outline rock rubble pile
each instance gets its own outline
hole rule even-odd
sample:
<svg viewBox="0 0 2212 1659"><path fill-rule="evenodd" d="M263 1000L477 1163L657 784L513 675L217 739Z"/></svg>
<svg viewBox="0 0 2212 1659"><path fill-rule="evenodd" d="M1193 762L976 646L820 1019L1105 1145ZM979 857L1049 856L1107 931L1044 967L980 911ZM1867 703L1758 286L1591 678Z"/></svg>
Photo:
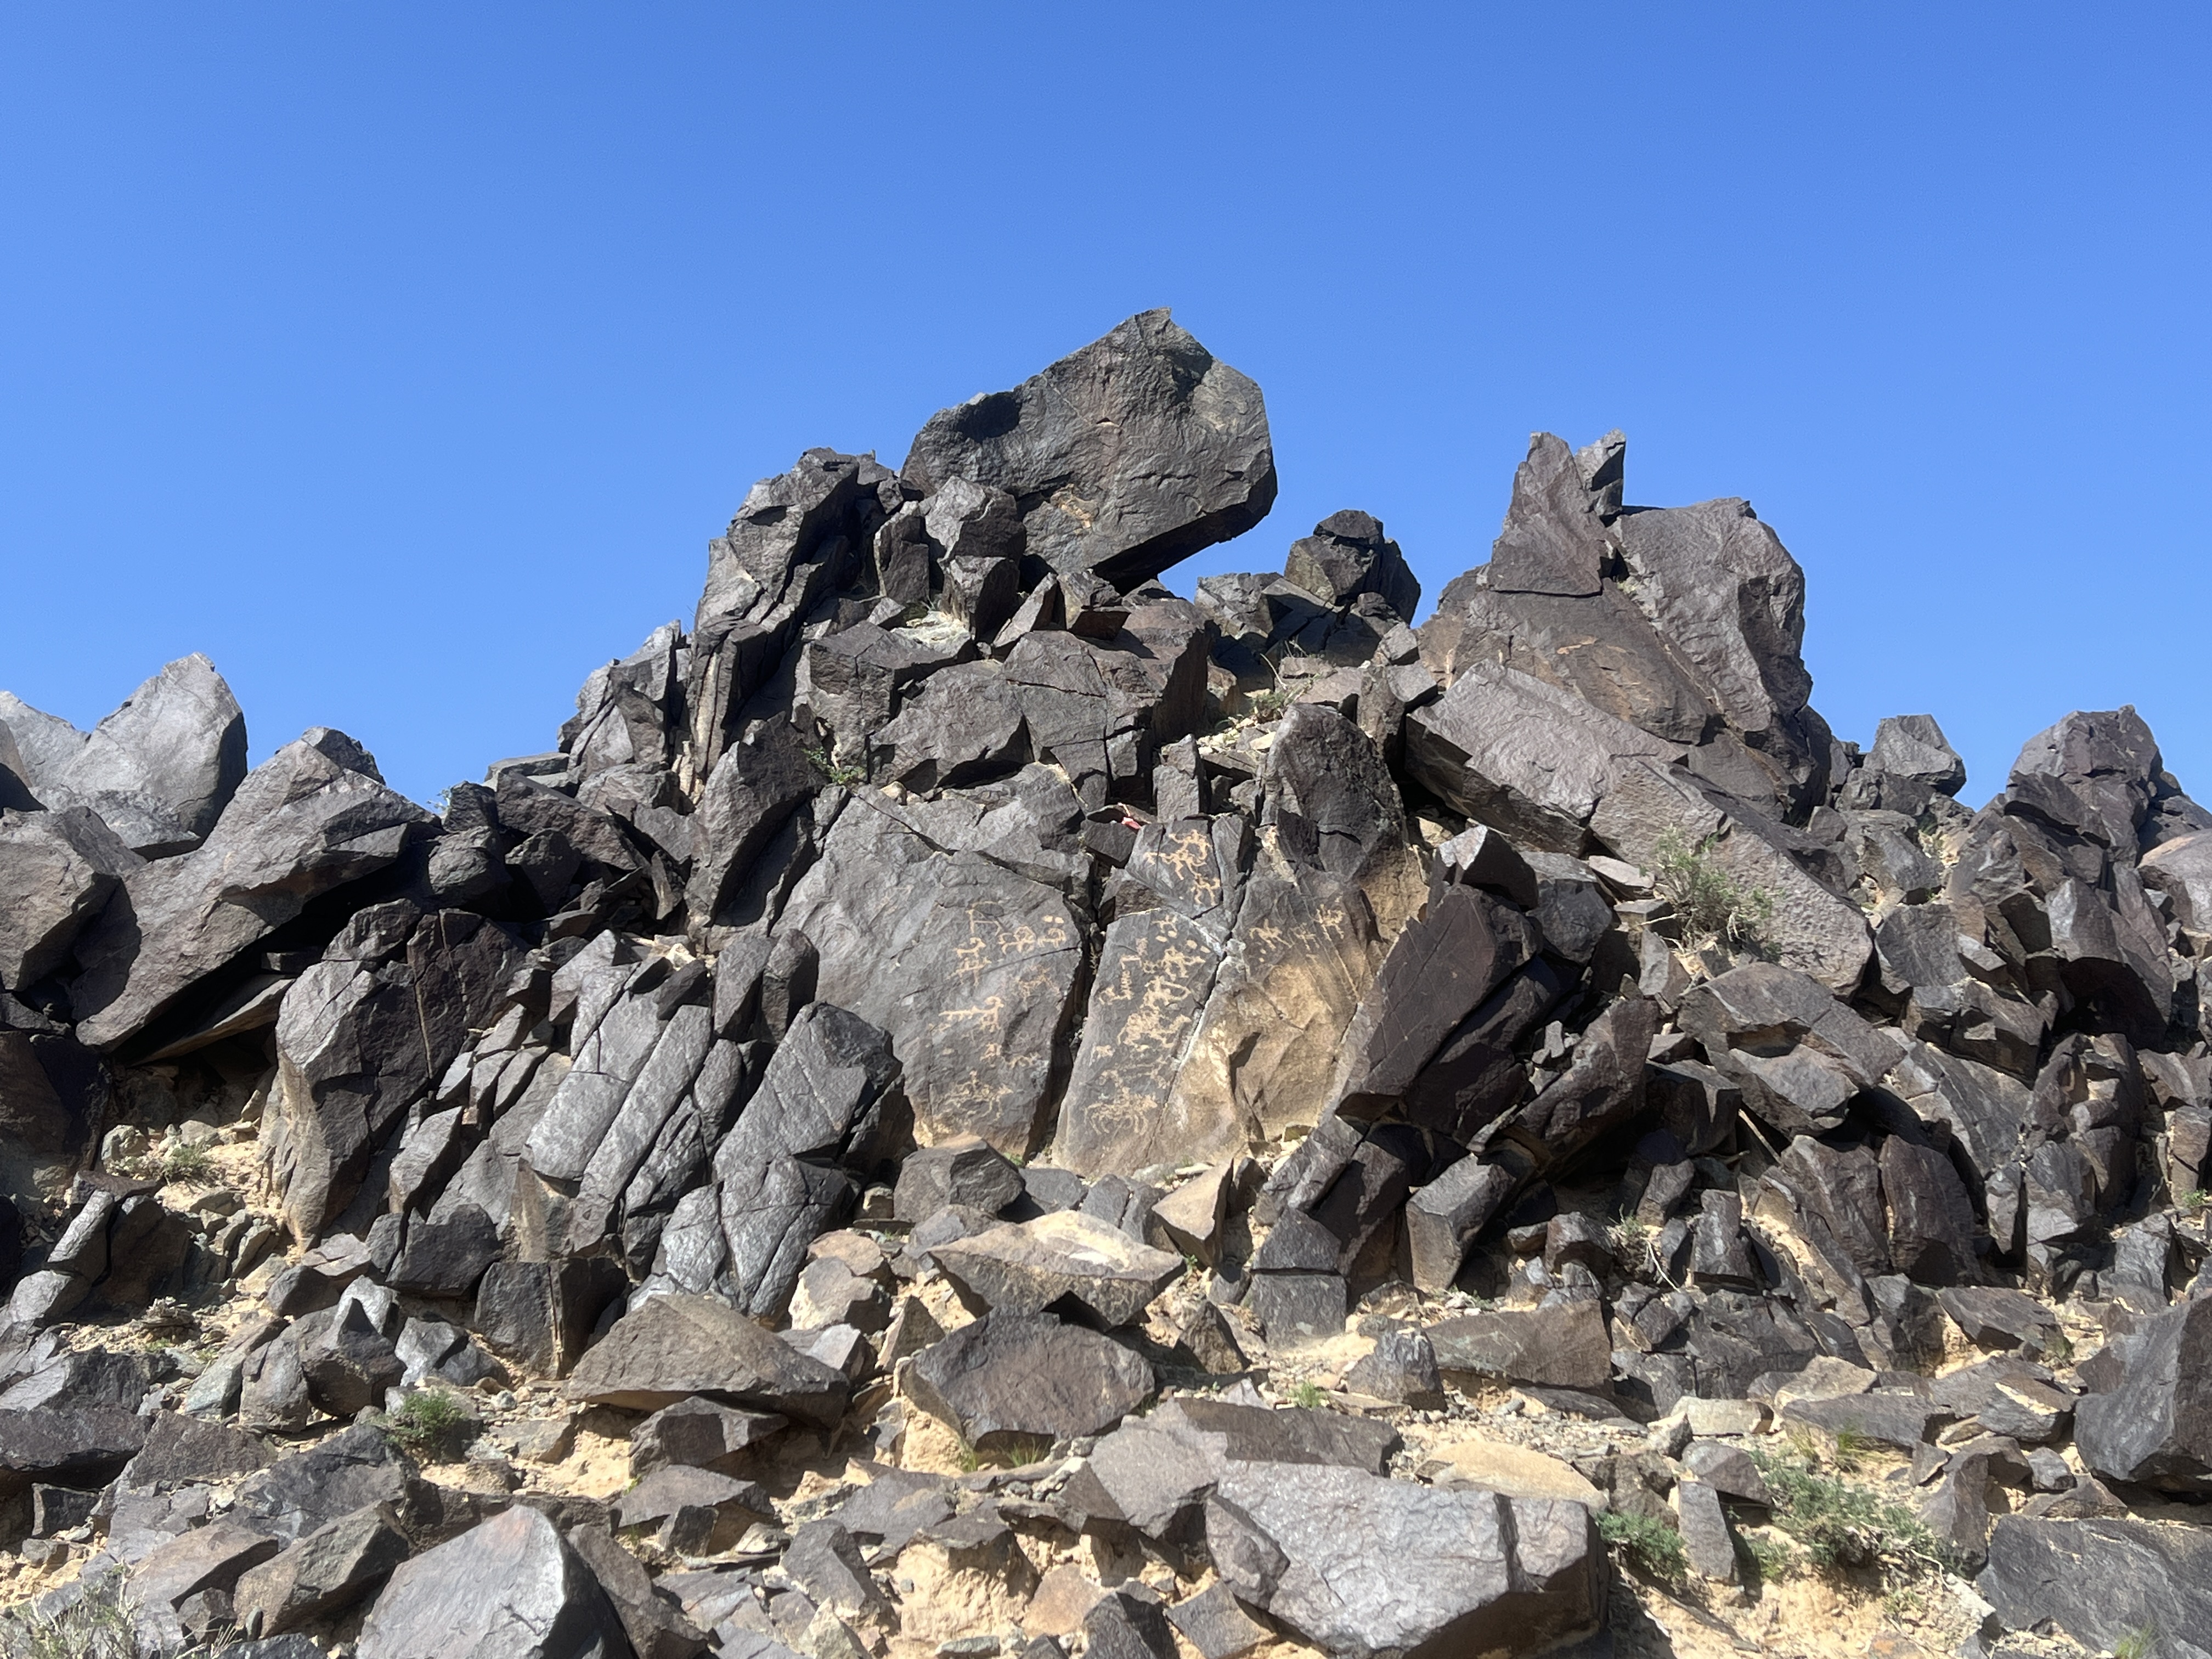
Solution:
<svg viewBox="0 0 2212 1659"><path fill-rule="evenodd" d="M91 733L0 697L0 1520L17 1560L0 1644L106 1626L144 1654L944 1659L1674 1652L1869 1650L1774 1613L1801 1579L1903 1613L1872 1650L2193 1656L2212 1649L2212 1286L2204 1220L2212 1088L2197 968L2212 947L2212 830L2132 709L2073 714L2033 739L1985 807L1931 717L1885 720L1869 751L1835 738L1810 704L1801 569L1746 501L1628 506L1624 440L1533 440L1493 551L1413 627L1420 586L1377 518L1337 512L1266 572L1161 585L1178 561L1255 526L1277 489L1260 389L1155 311L1006 391L934 416L899 469L822 449L753 488L710 556L696 615L590 676L553 751L500 762L428 811L343 732L314 729L249 771L240 708L205 658L172 663Z"/></svg>

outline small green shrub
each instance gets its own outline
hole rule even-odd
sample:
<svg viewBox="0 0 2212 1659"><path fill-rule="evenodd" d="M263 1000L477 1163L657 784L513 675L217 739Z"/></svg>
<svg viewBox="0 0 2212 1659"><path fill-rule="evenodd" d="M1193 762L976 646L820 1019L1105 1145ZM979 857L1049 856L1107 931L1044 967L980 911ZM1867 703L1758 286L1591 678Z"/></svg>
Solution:
<svg viewBox="0 0 2212 1659"><path fill-rule="evenodd" d="M2212 1205L2212 1194L2202 1188L2193 1188L2179 1195L2176 1201L2179 1208L2192 1217L2203 1213L2209 1205Z"/></svg>
<svg viewBox="0 0 2212 1659"><path fill-rule="evenodd" d="M2114 1644L2112 1650L2114 1659L2151 1659L2155 1651L2156 1635L2154 1631L2147 1626L2137 1627L2128 1632Z"/></svg>
<svg viewBox="0 0 2212 1659"><path fill-rule="evenodd" d="M1652 1516L1609 1510L1598 1516L1601 1535L1619 1552L1625 1562L1649 1577L1670 1583L1680 1580L1686 1569L1686 1555L1678 1530L1663 1521Z"/></svg>
<svg viewBox="0 0 2212 1659"><path fill-rule="evenodd" d="M1846 1472L1855 1472L1861 1467L1871 1445L1863 1433L1855 1426L1847 1424L1838 1428L1832 1437L1832 1461L1837 1468Z"/></svg>
<svg viewBox="0 0 2212 1659"><path fill-rule="evenodd" d="M1887 1582L1908 1582L1939 1572L1948 1564L1941 1542L1908 1507L1825 1474L1803 1455L1788 1456L1754 1448L1750 1454L1774 1498L1773 1524L1801 1550L1814 1570L1831 1574L1854 1568L1877 1570Z"/></svg>
<svg viewBox="0 0 2212 1659"><path fill-rule="evenodd" d="M1279 687L1271 687L1250 694L1247 699L1248 708L1254 718L1261 722L1272 721L1280 718L1289 705L1289 693Z"/></svg>
<svg viewBox="0 0 2212 1659"><path fill-rule="evenodd" d="M179 1143L164 1154L160 1174L166 1183L204 1187L215 1184L217 1176L212 1156L205 1146Z"/></svg>
<svg viewBox="0 0 2212 1659"><path fill-rule="evenodd" d="M1712 857L1717 837L1710 835L1692 848L1676 830L1663 832L1656 846L1652 870L1655 890L1672 906L1689 934L1735 945L1755 945L1762 942L1773 917L1774 896L1765 888L1739 884Z"/></svg>
<svg viewBox="0 0 2212 1659"><path fill-rule="evenodd" d="M819 746L811 746L805 750L807 759L817 772L832 784L848 787L854 787L865 782L866 776L864 769L836 762L826 750Z"/></svg>
<svg viewBox="0 0 2212 1659"><path fill-rule="evenodd" d="M410 1395L387 1421L387 1433L410 1449L417 1450L435 1446L468 1420L468 1413L449 1395L435 1389L425 1389Z"/></svg>
<svg viewBox="0 0 2212 1659"><path fill-rule="evenodd" d="M1310 1379L1299 1381L1292 1393L1292 1402L1298 1407L1310 1409L1321 1407L1325 1404L1323 1393Z"/></svg>

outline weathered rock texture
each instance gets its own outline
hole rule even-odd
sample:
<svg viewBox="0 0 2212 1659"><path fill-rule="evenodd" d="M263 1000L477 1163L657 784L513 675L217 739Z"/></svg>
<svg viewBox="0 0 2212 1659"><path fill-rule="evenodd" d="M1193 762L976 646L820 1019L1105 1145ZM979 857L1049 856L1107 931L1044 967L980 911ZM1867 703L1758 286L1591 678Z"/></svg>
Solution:
<svg viewBox="0 0 2212 1659"><path fill-rule="evenodd" d="M1260 571L1162 586L1180 559L1255 526L1277 488L1260 391L1157 311L1024 381L933 416L898 469L823 449L753 488L710 550L697 610L589 677L552 750L499 762L431 812L392 792L358 743L319 727L246 769L243 716L204 658L173 663L90 733L0 699L0 1526L50 1579L49 1613L128 1588L149 1652L239 1625L263 1652L847 1659L1051 1650L1231 1659L1275 1638L1353 1657L1521 1653L1590 1637L1623 1601L1593 1510L1679 1530L1701 1582L1741 1577L1732 1528L1791 1524L1759 1468L1779 1429L1893 1457L1900 1492L2010 1628L2198 1652L2206 1564L2172 1506L2212 1500L2212 1285L2203 1218L2212 1094L2198 964L2212 947L2212 831L2132 709L2072 714L2035 738L1979 811L1934 718L1885 720L1869 750L1833 738L1809 701L1802 572L1746 502L1629 506L1625 439L1533 439L1488 562L1455 579L1417 629L1419 583L1379 518L1334 512Z"/></svg>

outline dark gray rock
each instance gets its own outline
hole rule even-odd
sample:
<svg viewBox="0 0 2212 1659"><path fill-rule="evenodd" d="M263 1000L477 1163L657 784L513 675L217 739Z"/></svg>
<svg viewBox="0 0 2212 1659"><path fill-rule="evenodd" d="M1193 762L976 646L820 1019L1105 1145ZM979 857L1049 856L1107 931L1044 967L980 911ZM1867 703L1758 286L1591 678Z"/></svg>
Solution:
<svg viewBox="0 0 2212 1659"><path fill-rule="evenodd" d="M666 1407L640 1423L631 1434L630 1465L634 1474L643 1475L671 1464L697 1467L731 1475L740 1474L757 1455L755 1449L782 1430L787 1419L776 1413L741 1411L704 1398L693 1398Z"/></svg>
<svg viewBox="0 0 2212 1659"><path fill-rule="evenodd" d="M1954 795L1966 783L1966 769L1962 758L1952 749L1934 717L1923 714L1883 718L1878 725L1875 745L1867 763L1870 768L1884 774L1916 781L1942 795Z"/></svg>
<svg viewBox="0 0 2212 1659"><path fill-rule="evenodd" d="M566 1376L581 1354L605 1310L625 1293L628 1283L619 1266L602 1257L551 1262L493 1262L481 1279L470 1324L489 1346L542 1376Z"/></svg>
<svg viewBox="0 0 2212 1659"><path fill-rule="evenodd" d="M1087 1654L1097 1654L1099 1659L1174 1659L1178 1650L1164 1611L1157 1600L1124 1589L1104 1594L1085 1613L1083 1624Z"/></svg>
<svg viewBox="0 0 2212 1659"><path fill-rule="evenodd" d="M232 1516L277 1539L288 1541L301 1539L343 1517L386 1504L404 1508L414 1502L415 1465L380 1430L364 1425L349 1428L312 1449L280 1461L248 1480L239 1490Z"/></svg>
<svg viewBox="0 0 2212 1659"><path fill-rule="evenodd" d="M207 836L246 775L246 736L244 718L229 688L206 657L196 653L168 664L88 734L0 692L0 722L10 729L27 774L23 780L51 811L83 806L99 814L128 846L152 859L189 850Z"/></svg>
<svg viewBox="0 0 2212 1659"><path fill-rule="evenodd" d="M345 735L319 727L283 748L246 778L204 844L190 854L148 864L125 876L122 890L76 940L80 971L70 988L80 1038L92 1048L112 1052L137 1037L208 976L227 967L274 929L298 917L313 899L390 866L435 823L429 813L384 786L368 754Z"/></svg>
<svg viewBox="0 0 2212 1659"><path fill-rule="evenodd" d="M360 911L285 994L276 1024L280 1068L267 1151L288 1223L298 1240L310 1241L337 1220L358 1193L377 1149L469 1043L471 1031L490 1024L520 952L519 942L501 927L465 911L441 911L417 920L415 908L403 900ZM227 828L194 860L216 849Z"/></svg>
<svg viewBox="0 0 2212 1659"><path fill-rule="evenodd" d="M732 1547L750 1526L775 1521L775 1510L764 1490L757 1484L694 1466L671 1463L647 1474L615 1503L616 1522L623 1530L654 1529L663 1547L686 1555L710 1555Z"/></svg>
<svg viewBox="0 0 2212 1659"><path fill-rule="evenodd" d="M2212 1493L2212 1300L2200 1297L2146 1321L2130 1340L2124 1375L2117 1388L2081 1399L2075 1411L2075 1439L2084 1462L2092 1471L2105 1477L2187 1493Z"/></svg>
<svg viewBox="0 0 2212 1659"><path fill-rule="evenodd" d="M927 1139L937 1141L972 1132L1009 1155L1027 1155L1042 1135L1042 1115L1055 1085L1058 1047L1073 1016L1084 966L1084 928L1063 894L975 850L945 851L879 798L847 806L826 840L821 858L794 888L781 925L802 929L821 952L817 996L883 1029L902 1062L902 1088Z"/></svg>
<svg viewBox="0 0 2212 1659"><path fill-rule="evenodd" d="M1792 1399L1784 1405L1781 1414L1784 1421L1817 1429L1833 1437L1848 1432L1863 1441L1909 1454L1954 1419L1956 1414L1942 1404L1906 1393L1872 1391L1851 1395L1820 1399Z"/></svg>
<svg viewBox="0 0 2212 1659"><path fill-rule="evenodd" d="M1561 1163L1584 1151L1605 1133L1629 1121L1644 1106L1647 1054L1663 1016L1659 1005L1650 998L1629 997L1615 1001L1585 1028L1571 1067L1516 1115L1507 1131L1547 1163Z"/></svg>
<svg viewBox="0 0 2212 1659"><path fill-rule="evenodd" d="M677 1598L656 1586L643 1565L606 1533L587 1523L571 1527L565 1535L571 1548L589 1567L617 1613L636 1659L695 1659L708 1647L708 1638L685 1615Z"/></svg>
<svg viewBox="0 0 2212 1659"><path fill-rule="evenodd" d="M1604 1554L1589 1509L1561 1501L1508 1499L1489 1491L1433 1489L1339 1468L1243 1462L1230 1466L1206 1510L1206 1547L1231 1591L1316 1648L1365 1659L1385 1654L1533 1650L1595 1626L1604 1615Z"/></svg>
<svg viewBox="0 0 2212 1659"><path fill-rule="evenodd" d="M1683 1029L1698 1038L1712 1064L1743 1088L1745 1103L1782 1133L1814 1135L1838 1126L1849 1099L1887 1074L1898 1062L1895 1045L1811 976L1771 963L1751 963L1732 969L1692 990L1683 1000L1678 1015Z"/></svg>
<svg viewBox="0 0 2212 1659"><path fill-rule="evenodd" d="M808 757L800 739L787 720L766 720L722 753L706 781L693 820L696 849L686 898L693 915L702 922L714 920L738 896L757 860L786 823L825 782Z"/></svg>
<svg viewBox="0 0 2212 1659"><path fill-rule="evenodd" d="M157 1489L192 1481L228 1479L254 1474L267 1466L271 1455L259 1437L175 1412L158 1412L148 1419L144 1444L121 1473L121 1485L127 1488Z"/></svg>
<svg viewBox="0 0 2212 1659"><path fill-rule="evenodd" d="M1405 1212L1413 1279L1419 1290L1438 1295L1449 1289L1458 1276L1476 1235L1492 1220L1519 1183L1516 1176L1504 1166L1471 1157L1452 1164L1437 1179L1413 1192Z"/></svg>
<svg viewBox="0 0 2212 1659"><path fill-rule="evenodd" d="M1455 884L1444 889L1421 919L1408 925L1394 943L1347 1033L1336 1109L1350 1118L1372 1117L1407 1091L1456 1026L1533 953L1539 942L1525 917L1478 890Z"/></svg>
<svg viewBox="0 0 2212 1659"><path fill-rule="evenodd" d="M2021 1291L1991 1286L1964 1286L1942 1289L1938 1294L1943 1310L1970 1340L1981 1346L2001 1349L2022 1348L2032 1352L2048 1351L2060 1329L2055 1316L2044 1304Z"/></svg>
<svg viewBox="0 0 2212 1659"><path fill-rule="evenodd" d="M2006 1628L2016 1631L2056 1627L2085 1645L2112 1651L2142 1631L2180 1655L2212 1626L2212 1537L2197 1528L2116 1519L2063 1521L2008 1515L1997 1517L1988 1535L1988 1563L1976 1583Z"/></svg>
<svg viewBox="0 0 2212 1659"><path fill-rule="evenodd" d="M99 817L84 807L57 811L0 813L0 984L18 990L35 984L64 964L80 932L100 912L131 869L142 862Z"/></svg>
<svg viewBox="0 0 2212 1659"><path fill-rule="evenodd" d="M1344 1386L1355 1391L1417 1409L1442 1409L1445 1402L1436 1352L1428 1338L1418 1331L1395 1330L1383 1333L1370 1352L1360 1358L1345 1373Z"/></svg>
<svg viewBox="0 0 2212 1659"><path fill-rule="evenodd" d="M894 1218L910 1224L921 1222L949 1204L960 1204L988 1214L998 1214L1024 1194L1022 1171L979 1137L960 1137L941 1144L916 1149L902 1161L894 1194Z"/></svg>
<svg viewBox="0 0 2212 1659"><path fill-rule="evenodd" d="M296 1540L268 1560L255 1565L239 1578L232 1595L237 1625L258 1638L282 1635L359 1601L410 1554L409 1542L391 1505L377 1504L342 1517Z"/></svg>
<svg viewBox="0 0 2212 1659"><path fill-rule="evenodd" d="M984 1449L1036 1437L1049 1439L1099 1433L1112 1427L1152 1392L1152 1370L1139 1355L1096 1332L1063 1324L1048 1316L993 1312L956 1331L915 1358L906 1374L908 1389L917 1403L955 1428L967 1443Z"/></svg>
<svg viewBox="0 0 2212 1659"><path fill-rule="evenodd" d="M1273 1632L1245 1613L1227 1585L1218 1582L1200 1593L1168 1608L1166 1615L1176 1632L1199 1652L1201 1659L1237 1659L1273 1638Z"/></svg>
<svg viewBox="0 0 2212 1659"><path fill-rule="evenodd" d="M21 1492L34 1481L76 1486L99 1486L117 1474L143 1446L147 1425L130 1410L112 1405L77 1408L0 1411L0 1496Z"/></svg>
<svg viewBox="0 0 2212 1659"><path fill-rule="evenodd" d="M1601 592L1603 567L1619 551L1599 494L1593 490L1566 443L1550 434L1532 434L1528 453L1517 470L1504 527L1493 547L1489 568L1490 586L1499 592L1593 596Z"/></svg>
<svg viewBox="0 0 2212 1659"><path fill-rule="evenodd" d="M161 1607L173 1611L192 1595L216 1589L228 1594L243 1572L276 1554L279 1541L234 1520L226 1518L183 1533L144 1554L131 1568L130 1594L141 1609Z"/></svg>
<svg viewBox="0 0 2212 1659"><path fill-rule="evenodd" d="M885 1115L900 1108L901 1066L887 1033L843 1008L822 1000L803 1009L767 1067L754 1098L716 1151L714 1167L727 1258L727 1294L755 1316L772 1317L782 1311L805 1263L805 1250L815 1237L842 1221L859 1193L855 1173L872 1162L872 1144Z"/></svg>
<svg viewBox="0 0 2212 1659"><path fill-rule="evenodd" d="M834 1426L842 1415L848 1385L843 1375L808 1358L722 1301L707 1297L679 1294L655 1297L622 1318L575 1367L563 1389L568 1399L653 1413L698 1395L719 1396L754 1410L775 1413L825 1427Z"/></svg>
<svg viewBox="0 0 2212 1659"><path fill-rule="evenodd" d="M592 1571L565 1543L551 1522L533 1510L517 1506L404 1564L395 1571L362 1625L356 1651L360 1659L438 1659L461 1651L485 1659L617 1659L630 1649L621 1623Z"/></svg>
<svg viewBox="0 0 2212 1659"><path fill-rule="evenodd" d="M1557 1301L1529 1310L1499 1309L1458 1316L1431 1327L1427 1333L1441 1370L1499 1376L1517 1382L1574 1389L1602 1389L1612 1374L1612 1350L1602 1306L1595 1301Z"/></svg>
<svg viewBox="0 0 2212 1659"><path fill-rule="evenodd" d="M1059 571L1094 571L1127 590L1204 547L1249 529L1273 505L1277 479L1259 387L1211 356L1163 310L1141 313L1011 392L989 394L933 416L913 441L904 469L905 482L929 495L957 478L1004 490L1032 505L1022 514L1027 551Z"/></svg>
<svg viewBox="0 0 2212 1659"><path fill-rule="evenodd" d="M1316 524L1313 534L1292 543L1285 559L1285 576L1329 604L1345 606L1364 593L1379 596L1401 619L1410 622L1418 608L1420 588L1396 544L1385 537L1382 521L1364 512L1345 509Z"/></svg>

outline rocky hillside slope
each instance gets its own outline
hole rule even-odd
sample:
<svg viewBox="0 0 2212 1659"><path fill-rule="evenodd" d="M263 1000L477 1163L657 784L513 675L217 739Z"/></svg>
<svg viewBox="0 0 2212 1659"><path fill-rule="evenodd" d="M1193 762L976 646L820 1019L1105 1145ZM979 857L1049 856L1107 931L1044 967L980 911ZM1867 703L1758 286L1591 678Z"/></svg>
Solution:
<svg viewBox="0 0 2212 1659"><path fill-rule="evenodd" d="M172 663L91 733L0 698L0 1651L485 1659L986 1659L1663 1654L2207 1656L2212 1637L2212 1297L2203 1211L2212 1086L2197 967L2212 941L2212 830L2131 709L2074 714L2028 741L2002 793L1978 812L1934 719L1886 720L1870 752L1835 738L1808 702L1801 569L1746 502L1627 506L1623 440L1534 439L1494 550L1413 628L1419 585L1376 518L1338 512L1258 573L1162 586L1178 560L1254 526L1276 492L1261 392L1160 313L1144 313L1022 385L934 416L899 470L822 449L753 488L710 556L697 612L589 678L553 751L498 763L430 812L392 791L352 738L318 728L248 772L240 710L204 658Z"/></svg>

